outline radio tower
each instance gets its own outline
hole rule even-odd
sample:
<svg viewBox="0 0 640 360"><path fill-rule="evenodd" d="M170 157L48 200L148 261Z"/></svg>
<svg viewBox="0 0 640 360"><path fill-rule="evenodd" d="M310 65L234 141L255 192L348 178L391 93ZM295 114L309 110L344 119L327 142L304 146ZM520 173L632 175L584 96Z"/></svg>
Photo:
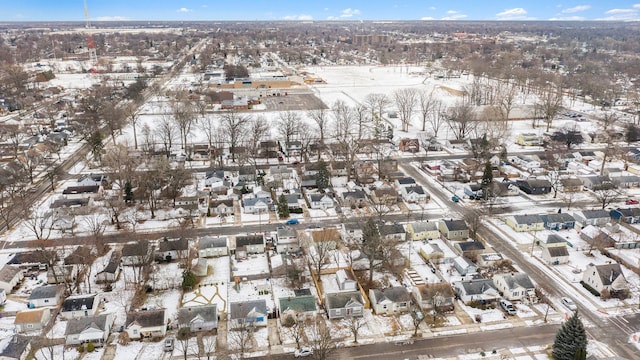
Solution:
<svg viewBox="0 0 640 360"><path fill-rule="evenodd" d="M88 30L87 43L88 50L89 56L89 63L91 67L90 70L91 74L94 74L96 72L98 63L94 40L91 31L90 19L88 6L86 0L84 0L84 11L86 23L86 29Z"/></svg>

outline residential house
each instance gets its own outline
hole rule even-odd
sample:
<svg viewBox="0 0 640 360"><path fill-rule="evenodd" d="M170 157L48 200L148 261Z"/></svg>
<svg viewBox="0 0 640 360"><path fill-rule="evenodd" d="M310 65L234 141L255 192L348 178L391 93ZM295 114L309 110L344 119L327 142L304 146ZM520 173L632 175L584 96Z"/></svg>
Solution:
<svg viewBox="0 0 640 360"><path fill-rule="evenodd" d="M483 253L485 249L484 245L480 242L476 240L470 241L463 241L455 242L453 247L456 252L460 255L472 261L476 260L479 254Z"/></svg>
<svg viewBox="0 0 640 360"><path fill-rule="evenodd" d="M607 211L603 210L582 210L573 213L573 215L576 220L576 222L580 223L581 227L585 227L589 225L597 226L601 226L605 225L611 221L610 215Z"/></svg>
<svg viewBox="0 0 640 360"><path fill-rule="evenodd" d="M102 315L79 318L72 319L67 322L65 333L65 345L78 345L86 343L91 343L97 346L102 346L107 340L109 336L111 328L115 319L112 314L102 314Z"/></svg>
<svg viewBox="0 0 640 360"><path fill-rule="evenodd" d="M47 269L47 284L60 284L72 281L74 277L78 275L77 271L80 267L80 265L55 265Z"/></svg>
<svg viewBox="0 0 640 360"><path fill-rule="evenodd" d="M179 260L186 259L188 255L189 251L189 239L185 238L178 239L173 239L171 240L165 239L159 242L158 249L156 253L156 258L169 261L177 259Z"/></svg>
<svg viewBox="0 0 640 360"><path fill-rule="evenodd" d="M513 229L518 232L540 231L544 230L544 223L541 217L537 215L514 215L506 218L506 224Z"/></svg>
<svg viewBox="0 0 640 360"><path fill-rule="evenodd" d="M346 241L350 240L358 243L362 241L363 234L362 225L357 223L341 223L341 232L342 238L346 240Z"/></svg>
<svg viewBox="0 0 640 360"><path fill-rule="evenodd" d="M31 345L32 337L16 334L11 337L12 338L5 343L5 347L0 350L0 360L26 360L32 349Z"/></svg>
<svg viewBox="0 0 640 360"><path fill-rule="evenodd" d="M34 250L27 252L19 252L14 255L7 263L7 265L12 265L21 269L25 270L44 271L48 269L49 259L53 259L58 260L58 257L55 251L49 250Z"/></svg>
<svg viewBox="0 0 640 360"><path fill-rule="evenodd" d="M351 270L340 269L336 273L336 279L338 286L341 291L353 291L358 290L358 283L355 276Z"/></svg>
<svg viewBox="0 0 640 360"><path fill-rule="evenodd" d="M297 320L313 319L318 313L315 297L309 294L310 295L300 295L284 297L279 298L278 302L279 306L279 314L281 319L286 319L290 316Z"/></svg>
<svg viewBox="0 0 640 360"><path fill-rule="evenodd" d="M199 201L199 197L197 196L180 196L175 199L175 207L177 208L181 208L187 210L194 210L198 209Z"/></svg>
<svg viewBox="0 0 640 360"><path fill-rule="evenodd" d="M96 294L81 294L79 295L73 295L66 298L63 302L60 311L60 315L67 320L73 318L93 316L97 313L100 302L100 296Z"/></svg>
<svg viewBox="0 0 640 360"><path fill-rule="evenodd" d="M419 140L416 138L402 138L404 139L400 139L398 146L400 151L412 153L416 153L420 151L420 147Z"/></svg>
<svg viewBox="0 0 640 360"><path fill-rule="evenodd" d="M288 209L291 211L299 211L302 207L300 203L300 198L298 194L292 193L294 194L284 194L285 201L287 202Z"/></svg>
<svg viewBox="0 0 640 360"><path fill-rule="evenodd" d="M589 176L584 176L580 177L583 187L590 190L594 190L605 187L614 187L614 186L611 180L608 176L594 175Z"/></svg>
<svg viewBox="0 0 640 360"><path fill-rule="evenodd" d="M275 243L276 241L276 249L278 253L295 252L300 251L300 242L299 244L297 233L295 229L288 227L285 227L277 229L276 234Z"/></svg>
<svg viewBox="0 0 640 360"><path fill-rule="evenodd" d="M569 255L568 250L566 244L565 246L561 246L543 247L541 256L544 262L550 265L554 265L567 264L569 261Z"/></svg>
<svg viewBox="0 0 640 360"><path fill-rule="evenodd" d="M321 209L325 210L334 206L333 199L326 194L316 193L317 194L309 193L307 196L311 209Z"/></svg>
<svg viewBox="0 0 640 360"><path fill-rule="evenodd" d="M417 185L415 179L411 177L405 177L395 180L395 184L398 189L400 189L404 187L413 187Z"/></svg>
<svg viewBox="0 0 640 360"><path fill-rule="evenodd" d="M547 239L543 239L541 245L544 247L555 247L566 246L567 244L567 240L561 236L555 233L551 234L550 234L545 238Z"/></svg>
<svg viewBox="0 0 640 360"><path fill-rule="evenodd" d="M575 159L584 163L587 164L591 161L596 159L596 155L595 152L591 151L580 151L578 152L574 152L573 154Z"/></svg>
<svg viewBox="0 0 640 360"><path fill-rule="evenodd" d="M133 243L125 244L122 249L121 263L126 266L135 266L147 263L151 259L153 259L153 248L148 240L140 240Z"/></svg>
<svg viewBox="0 0 640 360"><path fill-rule="evenodd" d="M534 133L519 133L516 138L516 142L518 145L525 146L541 146L542 144L542 137Z"/></svg>
<svg viewBox="0 0 640 360"><path fill-rule="evenodd" d="M102 186L107 183L108 179L106 175L102 174L88 174L80 176L77 180L76 185L81 187L88 186L98 186L98 187Z"/></svg>
<svg viewBox="0 0 640 360"><path fill-rule="evenodd" d="M461 240L469 238L469 228L464 220L455 220L452 219L448 220L443 220L438 223L438 227L441 233L446 239L451 240Z"/></svg>
<svg viewBox="0 0 640 360"><path fill-rule="evenodd" d="M371 306L376 315L392 315L409 311L411 306L411 299L410 294L406 287L402 286L397 286L380 289L369 289L369 298Z"/></svg>
<svg viewBox="0 0 640 360"><path fill-rule="evenodd" d="M155 338L160 338L166 336L167 325L165 309L160 309L156 310L143 310L127 312L124 328L130 339Z"/></svg>
<svg viewBox="0 0 640 360"><path fill-rule="evenodd" d="M347 176L351 169L347 169L347 163L344 161L331 161L330 164L330 172L331 176Z"/></svg>
<svg viewBox="0 0 640 360"><path fill-rule="evenodd" d="M528 171L531 171L537 169L541 167L540 161L529 156L519 155L517 156L516 156L512 159L512 163Z"/></svg>
<svg viewBox="0 0 640 360"><path fill-rule="evenodd" d="M619 208L610 212L611 219L629 224L635 224L640 223L640 208L634 207L625 209Z"/></svg>
<svg viewBox="0 0 640 360"><path fill-rule="evenodd" d="M206 187L210 188L215 188L219 187L228 186L227 182L229 178L223 170L213 170L205 172L205 178L204 183Z"/></svg>
<svg viewBox="0 0 640 360"><path fill-rule="evenodd" d="M606 289L612 296L619 292L628 291L628 284L619 263L611 263L609 264L598 265L590 264L588 265L583 274L583 282L602 294Z"/></svg>
<svg viewBox="0 0 640 360"><path fill-rule="evenodd" d="M256 173L254 169L249 167L241 167L238 171L238 181L243 182L250 182L254 181L256 177Z"/></svg>
<svg viewBox="0 0 640 360"><path fill-rule="evenodd" d="M326 294L324 300L329 319L338 319L355 317L359 317L363 316L365 303L360 292L361 291L344 291L342 292Z"/></svg>
<svg viewBox="0 0 640 360"><path fill-rule="evenodd" d="M514 300L521 300L527 297L535 296L535 287L532 281L526 273L514 273L512 274L502 274L494 275L493 280L496 287L503 295L504 298L511 301Z"/></svg>
<svg viewBox="0 0 640 360"><path fill-rule="evenodd" d="M455 282L453 286L457 296L467 305L474 302L478 302L482 304L493 303L497 301L501 296L492 279L474 278L476 279L459 281Z"/></svg>
<svg viewBox="0 0 640 360"><path fill-rule="evenodd" d="M464 186L464 194L470 198L471 199L481 199L483 196L483 189L481 184L476 183L472 183Z"/></svg>
<svg viewBox="0 0 640 360"><path fill-rule="evenodd" d="M404 200L410 203L423 203L429 200L429 196L424 190L422 186L417 185L415 186L402 187L400 190L400 193Z"/></svg>
<svg viewBox="0 0 640 360"><path fill-rule="evenodd" d="M591 246L595 248L601 248L614 247L616 244L616 240L607 233L605 232L599 227L591 225L588 225L580 230L580 238L585 241Z"/></svg>
<svg viewBox="0 0 640 360"><path fill-rule="evenodd" d="M217 305L215 304L185 307L178 309L178 324L179 328L189 328L190 332L209 331L217 328L218 320Z"/></svg>
<svg viewBox="0 0 640 360"><path fill-rule="evenodd" d="M228 327L230 329L235 329L242 328L244 323L253 326L267 326L268 314L269 313L266 302L263 298L258 300L248 300L241 302L233 302L229 304Z"/></svg>
<svg viewBox="0 0 640 360"><path fill-rule="evenodd" d="M640 186L640 176L632 175L624 175L620 176L612 177L612 181L615 186L621 188L635 188Z"/></svg>
<svg viewBox="0 0 640 360"><path fill-rule="evenodd" d="M340 234L336 228L322 228L324 229L315 230L311 232L311 239L315 247L321 246L324 248L332 250L336 248L338 243L340 242Z"/></svg>
<svg viewBox="0 0 640 360"><path fill-rule="evenodd" d="M412 293L415 300L419 307L424 311L428 311L435 309L438 311L454 311L455 294L453 289L449 283L442 282L415 286Z"/></svg>
<svg viewBox="0 0 640 360"><path fill-rule="evenodd" d="M425 261L429 262L432 260L442 259L445 255L444 251L440 247L437 243L428 243L421 246L419 252L420 255Z"/></svg>
<svg viewBox="0 0 640 360"><path fill-rule="evenodd" d="M377 188L372 191L372 202L377 205L385 205L390 206L396 204L398 201L398 193L395 189L387 187L382 188Z"/></svg>
<svg viewBox="0 0 640 360"><path fill-rule="evenodd" d="M258 214L267 213L269 209L269 204L271 200L270 198L249 197L251 198L243 198L242 203L244 212L248 214Z"/></svg>
<svg viewBox="0 0 640 360"><path fill-rule="evenodd" d="M403 225L399 223L395 223L393 224L382 224L378 226L378 230L382 239L388 241L403 241L407 239L406 231Z"/></svg>
<svg viewBox="0 0 640 360"><path fill-rule="evenodd" d="M491 190L493 195L497 197L501 197L516 196L520 195L520 191L518 187L514 184L510 182L500 182L494 181L491 185Z"/></svg>
<svg viewBox="0 0 640 360"><path fill-rule="evenodd" d="M453 262L454 267L458 272L458 273L464 276L469 274L476 273L478 269L479 268L468 259L464 257L460 256L459 256L455 258L454 257Z"/></svg>
<svg viewBox="0 0 640 360"><path fill-rule="evenodd" d="M377 170L375 166L373 161L356 161L354 165L355 177L360 183L365 184L369 184L375 181L374 175L377 174Z"/></svg>
<svg viewBox="0 0 640 360"><path fill-rule="evenodd" d="M480 253L477 257L477 263L479 267L491 267L505 260L505 259L502 254L498 253Z"/></svg>
<svg viewBox="0 0 640 360"><path fill-rule="evenodd" d="M540 217L544 223L544 227L549 230L555 230L574 229L576 220L573 216L567 213L553 213L551 214L546 214L540 215Z"/></svg>
<svg viewBox="0 0 640 360"><path fill-rule="evenodd" d="M252 235L244 235L236 236L235 241L235 253L241 252L245 252L247 254L264 253L265 249L265 240L263 234L256 234Z"/></svg>
<svg viewBox="0 0 640 360"><path fill-rule="evenodd" d="M354 189L356 190L344 192L342 194L344 207L345 206L354 208L357 207L359 208L367 205L368 203L366 195L363 190Z"/></svg>
<svg viewBox="0 0 640 360"><path fill-rule="evenodd" d="M58 306L63 294L64 287L57 285L45 285L34 288L31 292L27 304L29 308L50 307L54 307Z"/></svg>
<svg viewBox="0 0 640 360"><path fill-rule="evenodd" d="M78 199L96 196L99 192L101 186L92 185L94 186L70 186L63 190L62 194L64 198L71 199Z"/></svg>
<svg viewBox="0 0 640 360"><path fill-rule="evenodd" d="M228 241L227 237L204 236L198 239L198 255L200 258L225 256L229 254Z"/></svg>
<svg viewBox="0 0 640 360"><path fill-rule="evenodd" d="M96 283L110 283L116 281L121 270L121 255L120 251L116 251L114 250L111 255L110 259L108 263L104 268L104 269L96 274Z"/></svg>
<svg viewBox="0 0 640 360"><path fill-rule="evenodd" d="M4 290L8 294L21 282L24 277L23 270L16 266L8 265L4 265L0 271L0 289Z"/></svg>
<svg viewBox="0 0 640 360"><path fill-rule="evenodd" d="M535 195L549 194L552 189L552 184L548 180L544 179L528 179L526 180L517 180L516 185L524 192L528 194Z"/></svg>
<svg viewBox="0 0 640 360"><path fill-rule="evenodd" d="M418 221L407 224L406 229L407 234L409 239L414 240L428 240L435 239L440 237L440 233L438 229L437 222L421 221Z"/></svg>
<svg viewBox="0 0 640 360"><path fill-rule="evenodd" d="M51 317L51 309L47 307L42 308L18 311L14 319L15 331L18 333L33 332L42 330L46 325L49 321Z"/></svg>
<svg viewBox="0 0 640 360"><path fill-rule="evenodd" d="M234 215L234 203L233 199L212 199L209 203L209 207L211 215L223 216Z"/></svg>
<svg viewBox="0 0 640 360"><path fill-rule="evenodd" d="M569 193L579 192L583 190L583 186L581 180L577 178L562 178L564 179L560 179L560 184L559 188L562 192Z"/></svg>

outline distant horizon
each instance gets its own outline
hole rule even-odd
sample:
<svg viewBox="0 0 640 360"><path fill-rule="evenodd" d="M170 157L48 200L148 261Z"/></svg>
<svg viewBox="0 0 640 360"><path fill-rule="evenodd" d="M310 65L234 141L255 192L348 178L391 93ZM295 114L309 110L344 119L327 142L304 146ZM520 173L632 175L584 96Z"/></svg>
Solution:
<svg viewBox="0 0 640 360"><path fill-rule="evenodd" d="M224 5L208 0L182 0L178 2L170 0L87 0L91 22L114 21L118 22L161 21L297 21L424 21L558 21L640 21L640 0L581 1L525 0L514 1L508 0L479 1L475 0L450 0L445 3L433 0L397 0L393 2L354 0L343 1L331 0L316 2L276 0L243 2L242 6ZM85 22L85 16L83 0L21 0L4 4L0 17L0 22Z"/></svg>

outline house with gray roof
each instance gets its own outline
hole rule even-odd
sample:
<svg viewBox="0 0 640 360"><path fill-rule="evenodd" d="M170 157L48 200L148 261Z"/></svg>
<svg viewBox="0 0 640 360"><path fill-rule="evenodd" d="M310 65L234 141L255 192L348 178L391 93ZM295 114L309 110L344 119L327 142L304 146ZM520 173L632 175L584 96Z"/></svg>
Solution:
<svg viewBox="0 0 640 360"><path fill-rule="evenodd" d="M249 324L253 326L267 326L268 316L270 312L264 299L260 299L256 300L250 300L239 302L233 302L229 304L228 324L230 329L236 329L240 328L245 324Z"/></svg>
<svg viewBox="0 0 640 360"><path fill-rule="evenodd" d="M316 193L308 193L307 196L309 203L311 209L326 209L330 208L334 206L334 202L332 198L326 194Z"/></svg>
<svg viewBox="0 0 640 360"><path fill-rule="evenodd" d="M546 263L550 265L554 265L567 264L569 261L569 254L567 246L555 246L551 247L543 247L541 257Z"/></svg>
<svg viewBox="0 0 640 360"><path fill-rule="evenodd" d="M315 296L308 294L310 295L300 295L284 297L279 298L278 302L279 308L279 314L281 319L285 319L289 316L292 316L299 321L306 319L313 319L318 313Z"/></svg>
<svg viewBox="0 0 640 360"><path fill-rule="evenodd" d="M406 240L406 231L403 225L398 223L392 224L382 224L378 226L379 233L382 239L389 241L402 241Z"/></svg>
<svg viewBox="0 0 640 360"><path fill-rule="evenodd" d="M453 262L454 267L458 272L458 273L464 276L465 275L469 274L476 273L478 269L476 265L474 264L468 259L462 256L459 256L455 258L454 257Z"/></svg>
<svg viewBox="0 0 640 360"><path fill-rule="evenodd" d="M535 286L527 274L523 273L511 273L509 274L502 274L494 275L493 279L495 287L502 293L504 298L511 301L516 300L521 300L527 297L535 296Z"/></svg>
<svg viewBox="0 0 640 360"><path fill-rule="evenodd" d="M77 345L87 343L92 343L96 346L102 346L107 340L109 336L114 320L113 314L104 314L102 315L70 319L67 323L65 334L65 345Z"/></svg>
<svg viewBox="0 0 640 360"><path fill-rule="evenodd" d="M438 223L438 227L441 233L449 240L461 240L469 238L469 228L464 220L455 220L451 219L449 220L443 220Z"/></svg>
<svg viewBox="0 0 640 360"><path fill-rule="evenodd" d="M246 235L236 236L235 241L235 248L230 250L235 250L236 253L243 251L248 254L263 253L265 250L265 240L263 234L255 234L251 235Z"/></svg>
<svg viewBox="0 0 640 360"><path fill-rule="evenodd" d="M411 306L411 299L410 294L406 287L402 286L397 286L380 289L369 289L369 298L372 309L377 314L384 314L386 315L402 313L409 311Z"/></svg>
<svg viewBox="0 0 640 360"><path fill-rule="evenodd" d="M181 238L179 239L167 239L159 241L158 249L156 253L156 257L163 260L167 260L184 259L188 256L189 248L189 239L185 238Z"/></svg>
<svg viewBox="0 0 640 360"><path fill-rule="evenodd" d="M576 221L574 217L567 213L553 213L551 214L544 214L539 216L542 220L546 229L553 230L557 230L574 229Z"/></svg>
<svg viewBox="0 0 640 360"><path fill-rule="evenodd" d="M0 289L4 290L6 294L10 294L13 289L20 283L24 277L23 271L19 267L10 265L4 265L0 271Z"/></svg>
<svg viewBox="0 0 640 360"><path fill-rule="evenodd" d="M635 224L640 223L640 208L636 207L630 208L619 208L610 212L611 219L629 224Z"/></svg>
<svg viewBox="0 0 640 360"><path fill-rule="evenodd" d="M28 299L27 303L30 308L47 307L54 307L58 306L63 294L64 288L63 286L55 285L43 285L45 286L40 286L33 289Z"/></svg>
<svg viewBox="0 0 640 360"><path fill-rule="evenodd" d="M605 210L597 209L599 210L583 210L572 213L577 222L583 227L590 225L597 226L602 226L606 224L611 221L610 214Z"/></svg>
<svg viewBox="0 0 640 360"><path fill-rule="evenodd" d="M12 336L10 340L6 344L4 348L0 350L0 360L25 360L31 351L31 345L32 337L17 334Z"/></svg>
<svg viewBox="0 0 640 360"><path fill-rule="evenodd" d="M254 198L244 198L242 201L243 209L245 213L250 214L267 213L269 209L269 204L271 200L270 198L252 197Z"/></svg>
<svg viewBox="0 0 640 360"><path fill-rule="evenodd" d="M517 232L541 231L544 230L544 223L542 219L539 215L514 215L506 218L506 224Z"/></svg>
<svg viewBox="0 0 640 360"><path fill-rule="evenodd" d="M202 236L198 240L198 255L200 258L215 257L226 256L229 254L228 241L227 237Z"/></svg>
<svg viewBox="0 0 640 360"><path fill-rule="evenodd" d="M440 233L439 231L437 222L421 221L418 221L407 224L406 229L408 235L411 240L425 240L436 239L440 237Z"/></svg>
<svg viewBox="0 0 640 360"><path fill-rule="evenodd" d="M589 264L583 274L583 282L595 289L597 291L601 293L606 290L610 292L611 296L618 292L628 291L628 284L621 267L619 263L612 263L610 264L605 264L599 265Z"/></svg>
<svg viewBox="0 0 640 360"><path fill-rule="evenodd" d="M434 283L419 285L413 288L412 294L417 304L423 310L428 311L437 307L438 311L451 311L454 309L455 293L450 284L446 282L442 282L440 283Z"/></svg>
<svg viewBox="0 0 640 360"><path fill-rule="evenodd" d="M125 330L131 339L154 338L160 338L166 336L167 323L165 311L167 309L160 309L156 310L144 310L127 312L125 324Z"/></svg>
<svg viewBox="0 0 640 360"><path fill-rule="evenodd" d="M343 239L348 242L352 242L361 243L363 235L362 224L356 223L352 223L346 222L348 223L342 223L340 229L341 235Z"/></svg>
<svg viewBox="0 0 640 360"><path fill-rule="evenodd" d="M455 282L453 286L454 290L459 298L467 305L473 302L478 302L482 304L493 303L502 297L494 284L492 279L476 278L477 279L459 281Z"/></svg>
<svg viewBox="0 0 640 360"><path fill-rule="evenodd" d="M217 328L218 320L217 305L213 304L208 305L183 307L178 310L178 320L179 328L183 328L188 327L191 332L206 331L210 331Z"/></svg>
<svg viewBox="0 0 640 360"><path fill-rule="evenodd" d="M110 283L116 281L121 270L120 262L121 256L120 251L114 250L111 255L110 259L108 263L104 268L104 269L96 274L96 283Z"/></svg>
<svg viewBox="0 0 640 360"><path fill-rule="evenodd" d="M476 240L471 241L465 241L455 242L453 247L456 252L460 255L474 262L477 259L478 255L485 251L484 245L480 242Z"/></svg>
<svg viewBox="0 0 640 360"><path fill-rule="evenodd" d="M342 291L342 292L326 294L324 300L329 319L338 319L355 317L359 317L363 316L364 308L364 301L360 292L358 291Z"/></svg>
<svg viewBox="0 0 640 360"><path fill-rule="evenodd" d="M297 234L296 230L290 227L284 227L277 229L275 241L276 247L278 253L292 252L296 252L300 251L300 245Z"/></svg>

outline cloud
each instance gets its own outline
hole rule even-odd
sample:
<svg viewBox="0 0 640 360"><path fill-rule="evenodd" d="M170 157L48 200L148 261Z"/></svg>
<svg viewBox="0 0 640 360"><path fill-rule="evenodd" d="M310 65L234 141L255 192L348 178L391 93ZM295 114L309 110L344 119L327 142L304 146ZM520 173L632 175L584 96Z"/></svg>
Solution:
<svg viewBox="0 0 640 360"><path fill-rule="evenodd" d="M640 20L640 18L638 15L638 9L640 8L635 8L634 4L634 8L617 8L611 9L605 12L606 17L597 19L595 20L612 21L636 21Z"/></svg>
<svg viewBox="0 0 640 360"><path fill-rule="evenodd" d="M590 9L592 7L589 5L580 5L576 6L562 10L561 13L565 13L565 14L569 13L573 13L585 11Z"/></svg>
<svg viewBox="0 0 640 360"><path fill-rule="evenodd" d="M283 19L286 20L291 20L306 21L313 20L313 17L310 15L302 14L298 14L300 15L289 15L284 17Z"/></svg>
<svg viewBox="0 0 640 360"><path fill-rule="evenodd" d="M432 17L423 17L419 20L436 20Z"/></svg>
<svg viewBox="0 0 640 360"><path fill-rule="evenodd" d="M511 8L513 9L508 9L495 15L498 20L518 20L527 19L527 11L523 8Z"/></svg>
<svg viewBox="0 0 640 360"><path fill-rule="evenodd" d="M435 6L430 6L428 9L433 11L437 9L436 8Z"/></svg>
<svg viewBox="0 0 640 360"><path fill-rule="evenodd" d="M180 13L186 13L191 12L194 10L187 8L183 7L179 9L176 11Z"/></svg>
<svg viewBox="0 0 640 360"><path fill-rule="evenodd" d="M441 20L459 20L463 19L467 17L467 15L459 13L458 11L453 10L449 10L446 12L448 15L449 16L442 17Z"/></svg>
<svg viewBox="0 0 640 360"><path fill-rule="evenodd" d="M636 9L640 9L640 3L638 4L634 4L632 7Z"/></svg>
<svg viewBox="0 0 640 360"><path fill-rule="evenodd" d="M350 18L354 16L355 15L360 15L361 13L359 9L345 8L347 9L342 10L342 12L340 16L342 18Z"/></svg>
<svg viewBox="0 0 640 360"><path fill-rule="evenodd" d="M200 7L204 8L208 8L208 5L206 4L204 4Z"/></svg>
<svg viewBox="0 0 640 360"><path fill-rule="evenodd" d="M550 18L549 21L581 21L586 20L586 18L581 16L567 16L563 17L558 17Z"/></svg>
<svg viewBox="0 0 640 360"><path fill-rule="evenodd" d="M128 17L122 16L101 16L96 18L95 17L95 21L128 21L129 19Z"/></svg>

